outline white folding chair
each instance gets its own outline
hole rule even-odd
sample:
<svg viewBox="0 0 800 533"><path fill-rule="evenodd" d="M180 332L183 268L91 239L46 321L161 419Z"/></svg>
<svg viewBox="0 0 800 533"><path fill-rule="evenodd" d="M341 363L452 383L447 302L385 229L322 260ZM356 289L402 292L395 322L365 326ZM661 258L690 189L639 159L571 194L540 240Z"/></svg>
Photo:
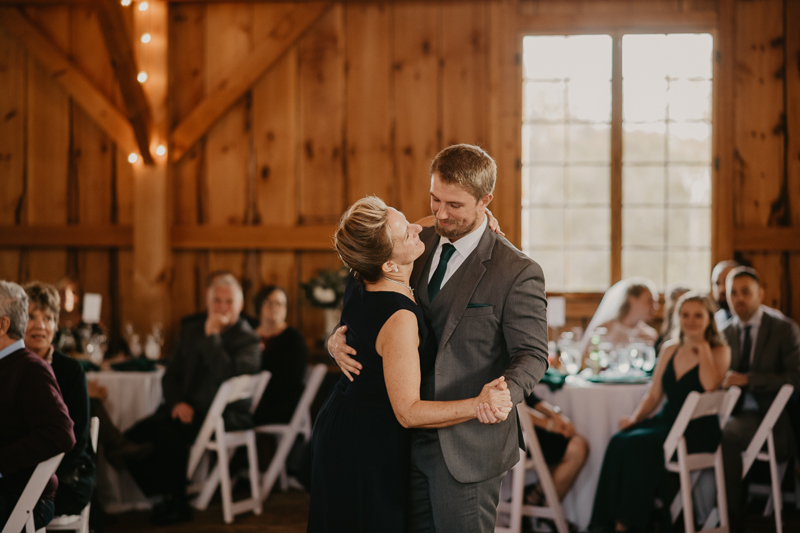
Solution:
<svg viewBox="0 0 800 533"><path fill-rule="evenodd" d="M520 450L520 461L514 466L510 472L512 476L512 496L510 502L500 502L498 506L498 519L501 514L508 514L508 527L502 526L496 526L495 533L519 533L522 527L522 516L548 518L554 521L558 533L568 533L568 527L554 483L548 466L545 460L531 420L529 415L538 416L536 412L523 404L518 404L517 408L518 416L522 426L526 446L532 455L529 460L524 451ZM531 469L535 471L544 492L547 506L537 506L524 504L524 495L525 473Z"/></svg>
<svg viewBox="0 0 800 533"><path fill-rule="evenodd" d="M785 407L794 390L793 385L785 384L781 388L762 421L749 445L742 455L743 463L742 477L745 477L756 460L767 462L770 468L771 490L765 491L770 496L763 515L768 517L774 508L777 533L782 533L782 520L781 516L783 500L781 484L788 462L778 464L776 459L773 429ZM762 451L766 442L767 451ZM757 487L753 487L758 493Z"/></svg>
<svg viewBox="0 0 800 533"><path fill-rule="evenodd" d="M32 511L39 500L51 476L55 472L65 453L61 453L38 464L25 487L10 516L2 530L2 533L20 533L24 527L27 533L35 533L35 529ZM38 531L44 531L43 527Z"/></svg>
<svg viewBox="0 0 800 533"><path fill-rule="evenodd" d="M255 432L274 435L278 438L278 446L266 472L262 475L261 492L262 500L267 498L271 492L272 488L279 476L281 477L281 488L285 491L288 487L285 464L298 434L303 434L306 442L311 438L311 420L310 407L318 391L327 372L327 366L322 363L308 368L306 375L304 392L299 400L289 424L270 424L255 427Z"/></svg>
<svg viewBox="0 0 800 533"><path fill-rule="evenodd" d="M684 433L692 420L705 416L718 415L721 429L725 425L741 392L738 387L732 387L727 391L716 391L703 393L693 392L688 395L663 446L666 470L680 474L680 492L671 505L672 522L676 520L682 508L684 516L685 533L695 533L694 517L692 497L692 488L701 470L714 467L717 490L717 504L720 526L711 531L725 533L729 532L727 506L721 448L721 443L713 453L702 453L688 454ZM671 459L677 450L677 462Z"/></svg>
<svg viewBox="0 0 800 533"><path fill-rule="evenodd" d="M258 479L259 472L255 436L254 430L225 431L223 413L227 404L244 399L251 399L251 413L255 412L264 390L271 376L270 372L264 371L258 374L238 376L227 380L220 387L195 441L191 448L186 477L191 480L207 453L217 453L217 461L213 470L198 483L191 487L188 492L194 492L199 489L200 493L193 505L200 510L205 510L219 485L221 489L224 522L232 523L234 515L249 511L259 516L262 510ZM233 450L243 445L247 448L251 493L250 498L236 502L232 498L232 487L229 466Z"/></svg>
<svg viewBox="0 0 800 533"><path fill-rule="evenodd" d="M46 531L76 531L79 533L89 533L89 518L91 506L90 501L78 515L61 515L54 517L52 521L46 526ZM97 453L97 447L99 431L99 417L92 417L90 423L90 437L93 451Z"/></svg>

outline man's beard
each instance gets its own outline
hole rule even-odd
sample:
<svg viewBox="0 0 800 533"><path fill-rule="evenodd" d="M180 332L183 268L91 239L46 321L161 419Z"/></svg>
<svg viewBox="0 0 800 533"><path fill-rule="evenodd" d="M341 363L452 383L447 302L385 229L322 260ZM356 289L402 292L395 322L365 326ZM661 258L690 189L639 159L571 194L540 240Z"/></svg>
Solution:
<svg viewBox="0 0 800 533"><path fill-rule="evenodd" d="M461 226L453 226L449 228L443 227L438 219L435 219L435 228L436 232L439 236L448 238L452 242L453 242L469 233L475 228L477 220L473 220L470 224Z"/></svg>

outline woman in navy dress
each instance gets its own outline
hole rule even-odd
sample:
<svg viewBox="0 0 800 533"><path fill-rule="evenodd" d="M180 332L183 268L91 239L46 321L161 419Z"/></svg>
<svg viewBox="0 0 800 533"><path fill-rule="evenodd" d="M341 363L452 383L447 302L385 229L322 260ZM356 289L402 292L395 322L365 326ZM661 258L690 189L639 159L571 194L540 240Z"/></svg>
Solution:
<svg viewBox="0 0 800 533"><path fill-rule="evenodd" d="M714 318L714 310L708 297L698 292L688 292L677 302L675 322L680 326L671 339L663 345L650 389L632 415L620 421L620 432L613 437L607 448L595 498L590 527L590 531L625 531L629 529L643 530L647 527L656 498L663 489L666 473L664 463L663 444L687 396L693 391L704 392L718 389L730 365L730 350L717 330ZM717 415L694 419L689 425L686 434L688 453L713 452L720 443L721 431ZM663 394L668 398L661 412L651 418L647 416L656 408Z"/></svg>
<svg viewBox="0 0 800 533"><path fill-rule="evenodd" d="M312 439L313 456L308 532L405 532L411 435L407 428L418 427L434 428L445 427L477 418L483 422L496 418L486 416L489 411L510 412L512 405L510 395L502 377L485 385L478 397L446 402L420 401L420 374L430 368L435 360L437 340L425 323L421 309L415 302L409 281L414 262L425 250L419 238L420 226L408 223L404 216L375 197L367 197L355 203L343 216L335 237L336 248L343 261L352 269L343 303L342 322L347 326L346 343L357 351L354 357L363 367L355 381L343 374L317 418Z"/></svg>

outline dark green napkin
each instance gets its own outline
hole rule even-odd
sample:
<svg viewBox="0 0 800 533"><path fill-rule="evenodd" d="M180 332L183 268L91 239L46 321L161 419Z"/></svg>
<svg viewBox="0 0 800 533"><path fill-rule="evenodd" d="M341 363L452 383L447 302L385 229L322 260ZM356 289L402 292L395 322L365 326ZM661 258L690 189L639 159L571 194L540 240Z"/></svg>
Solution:
<svg viewBox="0 0 800 533"><path fill-rule="evenodd" d="M156 362L142 357L134 358L121 362L112 364L111 368L116 371L148 372L156 370Z"/></svg>
<svg viewBox="0 0 800 533"><path fill-rule="evenodd" d="M552 393L553 392L556 391L563 387L565 382L566 376L562 374L553 368L549 367L540 382L547 385Z"/></svg>

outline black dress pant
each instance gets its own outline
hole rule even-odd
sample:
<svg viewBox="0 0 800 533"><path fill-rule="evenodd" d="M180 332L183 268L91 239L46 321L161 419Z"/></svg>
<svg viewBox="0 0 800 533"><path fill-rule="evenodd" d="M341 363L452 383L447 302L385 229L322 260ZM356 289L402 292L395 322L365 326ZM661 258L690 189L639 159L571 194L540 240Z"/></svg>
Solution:
<svg viewBox="0 0 800 533"><path fill-rule="evenodd" d="M158 494L171 496L177 499L185 499L187 482L186 473L190 449L199 431L203 418L196 413L192 423L186 424L172 418L170 412L162 407L153 415L136 423L132 428L125 432L125 436L130 440L137 443L153 442L155 451L148 457L140 460L127 460L127 467L140 488L148 497Z"/></svg>

